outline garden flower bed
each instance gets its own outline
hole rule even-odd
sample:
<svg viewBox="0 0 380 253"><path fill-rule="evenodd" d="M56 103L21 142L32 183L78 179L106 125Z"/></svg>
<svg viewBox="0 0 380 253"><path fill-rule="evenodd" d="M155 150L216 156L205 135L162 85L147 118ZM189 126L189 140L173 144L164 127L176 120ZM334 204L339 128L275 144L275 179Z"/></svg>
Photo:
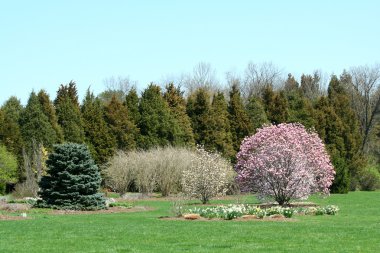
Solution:
<svg viewBox="0 0 380 253"><path fill-rule="evenodd" d="M207 208L198 207L192 208L187 210L183 216L184 218L189 217L188 219L196 219L197 215L200 217L208 219L219 219L230 220L240 218L244 218L246 219L251 218L262 219L268 217L275 217L292 218L294 214L301 215L336 215L339 210L338 206L330 205L323 207L289 207L273 206L269 208L263 208L256 206L252 205L236 204L231 204L229 205L223 205L212 207L205 207Z"/></svg>

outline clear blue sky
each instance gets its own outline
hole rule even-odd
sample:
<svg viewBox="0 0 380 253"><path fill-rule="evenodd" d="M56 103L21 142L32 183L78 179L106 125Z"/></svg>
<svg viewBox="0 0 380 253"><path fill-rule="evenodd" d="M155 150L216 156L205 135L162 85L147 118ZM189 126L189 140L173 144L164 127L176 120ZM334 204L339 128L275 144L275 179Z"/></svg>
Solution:
<svg viewBox="0 0 380 253"><path fill-rule="evenodd" d="M318 68L326 72L339 74L345 68L358 65L373 64L380 61L380 1L341 1L337 0L293 1L251 1L233 0L143 1L76 1L21 1L13 0L0 2L0 105L12 95L16 95L25 104L31 90L46 89L53 99L59 86L72 80L76 81L81 98L89 85L96 94L104 90L103 80L112 76L127 76L138 81L139 89L143 89L150 81L161 81L165 76L189 72L199 61L208 62L217 70L218 76L222 81L226 71L243 72L249 61L257 62L270 61L281 68L285 73L290 72L298 76L303 73L309 73Z"/></svg>

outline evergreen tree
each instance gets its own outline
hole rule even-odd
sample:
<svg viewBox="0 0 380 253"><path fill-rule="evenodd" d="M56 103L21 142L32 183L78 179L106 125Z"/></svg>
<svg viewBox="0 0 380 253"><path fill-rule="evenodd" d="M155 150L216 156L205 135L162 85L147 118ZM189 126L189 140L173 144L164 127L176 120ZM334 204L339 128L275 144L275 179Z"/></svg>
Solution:
<svg viewBox="0 0 380 253"><path fill-rule="evenodd" d="M209 118L208 129L208 133L206 136L205 149L212 151L216 151L220 152L223 156L231 158L236 154L233 147L231 131L230 130L230 126L228 110L228 105L226 101L222 92L217 92L219 93L214 94L210 113Z"/></svg>
<svg viewBox="0 0 380 253"><path fill-rule="evenodd" d="M189 116L191 120L191 124L193 131L196 144L201 145L206 145L207 139L208 139L209 129L208 125L209 121L209 117L211 109L210 106L210 96L207 90L203 88L198 88L193 94L189 96L187 103L187 107L186 109Z"/></svg>
<svg viewBox="0 0 380 253"><path fill-rule="evenodd" d="M100 187L101 177L98 168L91 157L90 153L85 145L69 143L54 146L54 151L50 154L46 163L48 168L48 174L42 178L39 184L41 190L40 195L42 199L38 204L42 207L47 207L61 209L86 210L93 210L105 208L105 200L98 191Z"/></svg>
<svg viewBox="0 0 380 253"><path fill-rule="evenodd" d="M288 121L289 112L288 111L288 105L287 100L283 92L280 92L276 94L274 98L273 105L271 108L270 114L270 118L273 123L278 124L283 123Z"/></svg>
<svg viewBox="0 0 380 253"><path fill-rule="evenodd" d="M261 128L263 124L265 124L269 123L264 107L262 103L259 98L255 97L252 96L248 101L246 108L247 113L253 127L255 133L258 128Z"/></svg>
<svg viewBox="0 0 380 253"><path fill-rule="evenodd" d="M58 123L61 127L63 131L64 139L66 142L83 143L84 141L84 136L83 123L80 111L76 87L74 82L71 82L67 85L61 85L57 93L57 96L54 102L55 107L58 120Z"/></svg>
<svg viewBox="0 0 380 253"><path fill-rule="evenodd" d="M57 143L61 143L63 140L63 133L61 128L58 124L55 108L53 104L50 100L49 95L43 90L41 90L37 95L42 108L43 113L47 116L51 125L56 133L57 139Z"/></svg>
<svg viewBox="0 0 380 253"><path fill-rule="evenodd" d="M74 81L70 81L69 84L65 85L61 84L59 89L57 92L57 96L54 102L55 106L57 104L59 104L60 100L63 99L69 98L74 104L78 109L80 106L78 97L78 93L77 89L76 84Z"/></svg>
<svg viewBox="0 0 380 253"><path fill-rule="evenodd" d="M107 125L104 119L104 116L100 100L94 97L93 93L87 90L86 96L83 102L82 109L82 114L84 125L85 141L88 145L92 155L95 161L99 164L103 164L113 155L116 145L115 137L111 135L107 127Z"/></svg>
<svg viewBox="0 0 380 253"><path fill-rule="evenodd" d="M23 108L19 100L15 97L10 97L4 104L1 109L2 109L3 119L2 123L0 125L0 139L4 144L8 148L6 149L16 155L21 162L23 142L19 123L20 117L21 111L22 113Z"/></svg>
<svg viewBox="0 0 380 253"><path fill-rule="evenodd" d="M334 75L331 78L328 89L328 99L330 104L334 109L337 115L340 119L342 123L343 127L342 137L344 141L344 151L342 151L342 157L346 162L351 179L351 189L355 189L357 187L358 179L358 173L364 166L365 161L361 152L361 144L363 140L361 133L360 127L360 123L354 110L352 109L349 95L345 88L339 79Z"/></svg>
<svg viewBox="0 0 380 253"><path fill-rule="evenodd" d="M172 115L173 115L179 126L179 141L183 144L194 146L194 138L192 129L190 119L186 112L186 105L185 100L183 97L183 93L179 87L175 87L173 83L166 86L166 90L164 94L164 98L168 104Z"/></svg>
<svg viewBox="0 0 380 253"><path fill-rule="evenodd" d="M245 137L253 133L253 127L245 109L242 100L238 86L235 83L231 88L229 95L230 97L228 107L229 117L231 129L232 138L234 150L237 152L240 148L241 142Z"/></svg>
<svg viewBox="0 0 380 253"><path fill-rule="evenodd" d="M288 92L292 91L299 90L299 83L295 80L294 76L291 76L293 75L289 73L288 76L287 80L285 81L284 88L285 92Z"/></svg>
<svg viewBox="0 0 380 253"><path fill-rule="evenodd" d="M339 116L335 112L334 108L328 103L328 99L324 97L321 97L316 104L315 121L316 122L315 127L320 137L325 143L335 169L336 175L332 186L331 191L335 193L347 193L349 189L350 185L350 180L349 171L346 163L344 157L346 156L345 145L343 136L344 132L344 126Z"/></svg>
<svg viewBox="0 0 380 253"><path fill-rule="evenodd" d="M150 84L143 92L139 106L139 110L141 117L138 126L141 133L141 148L147 149L153 147L159 146L176 145L180 144L179 135L179 125L171 114L168 104L161 95L161 91L159 86L152 84Z"/></svg>
<svg viewBox="0 0 380 253"><path fill-rule="evenodd" d="M125 105L128 111L128 114L132 122L136 125L137 125L140 120L139 104L139 100L136 89L134 88L132 88L128 93L126 96L125 103Z"/></svg>
<svg viewBox="0 0 380 253"><path fill-rule="evenodd" d="M288 107L287 100L285 96L284 92L274 92L272 87L267 85L264 89L262 97L265 110L267 116L269 121L274 124L278 124L287 122L288 118Z"/></svg>
<svg viewBox="0 0 380 253"><path fill-rule="evenodd" d="M105 108L105 119L112 134L116 139L117 149L126 151L131 150L136 148L139 130L136 126L130 119L127 108L115 97L112 97L110 102Z"/></svg>
<svg viewBox="0 0 380 253"><path fill-rule="evenodd" d="M298 89L294 89L292 90L287 90L285 93L288 105L288 115L287 122L289 123L293 123L297 122L302 124L303 125L307 128L312 128L315 124L313 114L313 108L311 103L310 100L303 96L302 92Z"/></svg>
<svg viewBox="0 0 380 253"><path fill-rule="evenodd" d="M38 143L42 143L47 149L52 148L53 144L57 143L58 139L56 133L50 123L48 117L44 114L40 103L36 94L33 91L30 96L27 104L25 108L20 115L20 121L21 133L24 141L27 145L27 148L30 152L34 141Z"/></svg>

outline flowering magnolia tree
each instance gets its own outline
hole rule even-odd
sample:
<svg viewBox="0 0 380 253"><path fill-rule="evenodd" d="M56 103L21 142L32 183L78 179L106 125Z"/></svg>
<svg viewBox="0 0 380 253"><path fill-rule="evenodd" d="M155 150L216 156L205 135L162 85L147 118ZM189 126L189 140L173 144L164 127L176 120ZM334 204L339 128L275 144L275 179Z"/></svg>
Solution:
<svg viewBox="0 0 380 253"><path fill-rule="evenodd" d="M245 138L237 155L237 163L235 168L238 174L237 180L242 190L247 191L257 192L260 199L273 199L281 205L287 205L291 199L305 199L310 195L318 192L324 194L329 194L329 188L333 181L335 172L329 158L322 141L314 131L307 131L301 124L295 123L289 124L270 125L262 128L253 136Z"/></svg>
<svg viewBox="0 0 380 253"><path fill-rule="evenodd" d="M233 180L234 172L230 162L225 159L218 153L211 153L207 151L202 147L198 147L196 151L193 155L191 165L183 170L182 181L182 190L187 196L200 199L204 205L206 203L214 196L225 194L228 188L228 184Z"/></svg>

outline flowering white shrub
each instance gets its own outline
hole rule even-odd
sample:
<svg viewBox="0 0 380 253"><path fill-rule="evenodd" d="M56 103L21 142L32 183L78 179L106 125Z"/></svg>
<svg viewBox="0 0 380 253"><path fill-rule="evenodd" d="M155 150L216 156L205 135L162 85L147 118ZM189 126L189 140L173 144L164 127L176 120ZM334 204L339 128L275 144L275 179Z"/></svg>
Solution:
<svg viewBox="0 0 380 253"><path fill-rule="evenodd" d="M203 204L207 203L212 197L225 194L227 190L228 183L233 179L234 172L230 162L223 158L220 154L207 152L203 147L198 147L192 158L191 165L183 170L182 181L182 189L185 194L190 197L196 198L201 200Z"/></svg>

